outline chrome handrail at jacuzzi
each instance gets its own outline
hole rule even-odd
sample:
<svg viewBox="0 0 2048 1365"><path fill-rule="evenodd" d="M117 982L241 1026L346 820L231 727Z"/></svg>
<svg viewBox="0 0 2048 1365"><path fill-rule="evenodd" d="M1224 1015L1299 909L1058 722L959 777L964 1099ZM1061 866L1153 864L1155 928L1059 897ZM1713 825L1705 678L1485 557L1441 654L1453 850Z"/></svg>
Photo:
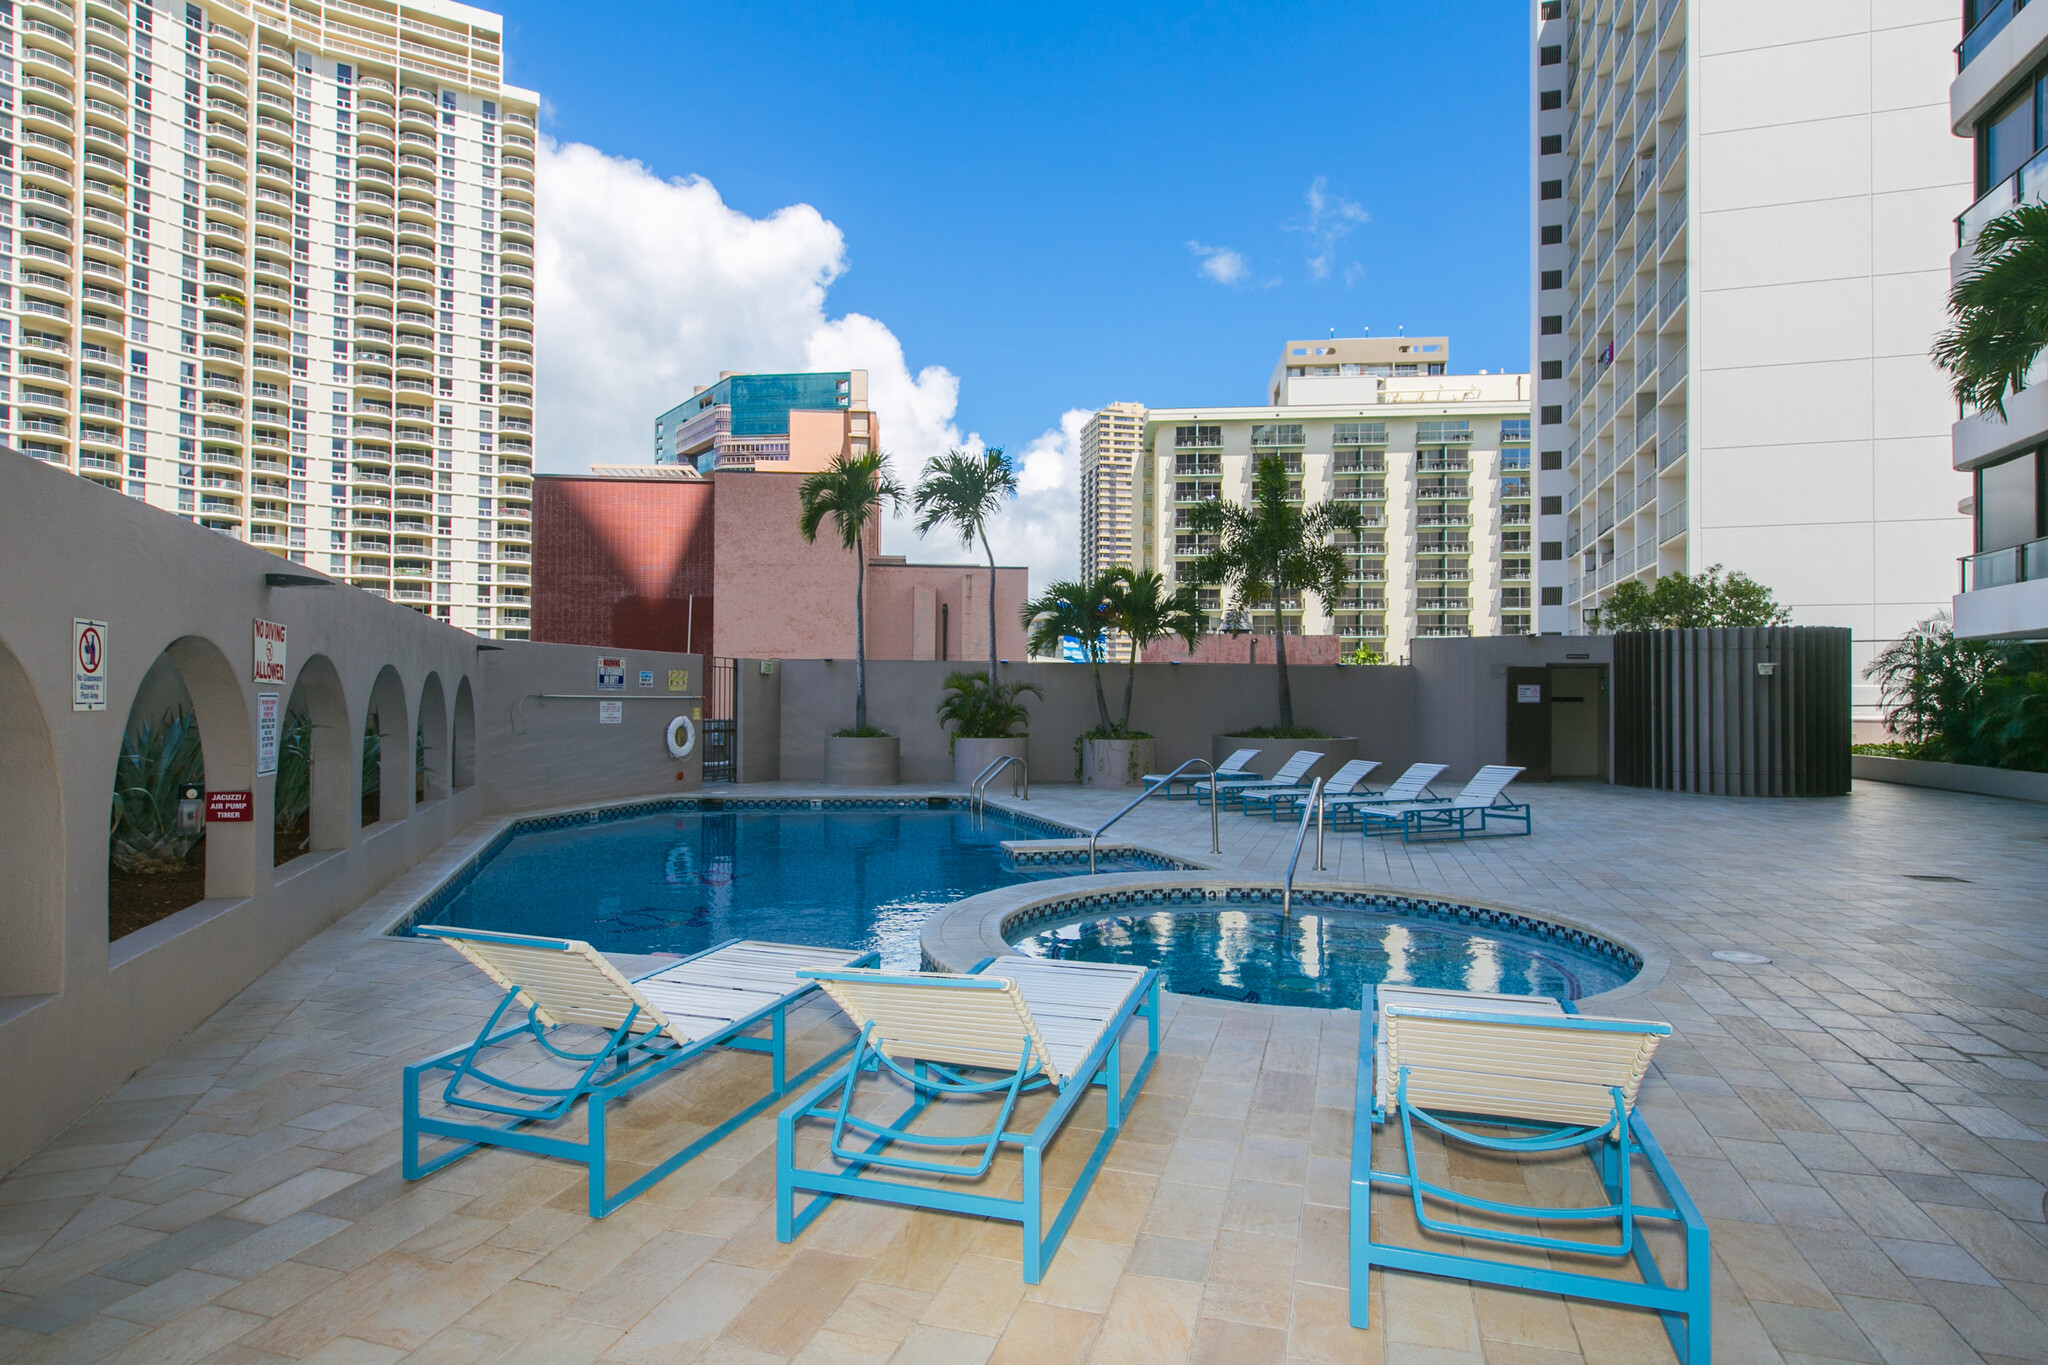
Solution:
<svg viewBox="0 0 2048 1365"><path fill-rule="evenodd" d="M1314 782L1298 824L1297 835L1283 884L1281 916L1284 921L1290 912L1292 889L1297 865L1305 838L1311 812L1316 816L1317 832L1317 848L1315 870L1324 870L1323 850L1324 846L1324 780L1318 776Z"/></svg>
<svg viewBox="0 0 2048 1365"><path fill-rule="evenodd" d="M1174 779L1191 767L1205 768L1209 771L1212 836L1212 853L1220 853L1220 835L1218 793L1215 767L1211 762L1197 758L1188 760L1156 782L1147 787L1142 793L1091 833L1089 840L1089 871L1092 876L1097 870L1097 841L1100 835L1153 794L1169 786Z"/></svg>
<svg viewBox="0 0 2048 1365"><path fill-rule="evenodd" d="M971 783L970 799L977 814L981 813L985 806L985 792L994 779L1008 764L1017 764L1021 770L1023 790L1021 799L1029 801L1029 787L1028 764L1024 758L1016 755L1002 755L986 767Z"/></svg>

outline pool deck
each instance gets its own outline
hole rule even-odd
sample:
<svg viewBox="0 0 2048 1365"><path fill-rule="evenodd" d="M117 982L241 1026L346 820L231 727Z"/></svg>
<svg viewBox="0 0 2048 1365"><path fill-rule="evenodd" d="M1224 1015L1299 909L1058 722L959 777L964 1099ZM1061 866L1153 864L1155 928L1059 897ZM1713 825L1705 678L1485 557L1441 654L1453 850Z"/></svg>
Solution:
<svg viewBox="0 0 2048 1365"><path fill-rule="evenodd" d="M499 1362L961 1362L1640 1362L1672 1359L1660 1326L1643 1314L1411 1276L1375 1276L1372 1332L1346 1325L1345 1215L1358 1016L1171 997L1164 1057L1044 1284L1021 1285L1013 1230L973 1219L840 1204L791 1247L773 1239L772 1118L760 1118L608 1220L586 1218L579 1169L507 1152L473 1157L414 1185L397 1175L400 1065L468 1038L494 999L484 979L444 949L374 933L503 824L486 821L287 959L0 1183L0 1361L235 1365ZM1617 933L1654 957L1651 971L1613 1009L1674 1024L1642 1103L1714 1232L1716 1361L2048 1361L2048 806L1863 782L1847 800L1745 801L1568 785L1532 787L1536 835L1423 846L1333 834L1332 870L1302 881L1402 888L1550 912ZM1246 876L1278 877L1292 845L1292 826L1226 813L1217 857L1202 808L1153 801L1116 827L1119 839ZM652 1158L757 1083L759 1060L725 1056L662 1082L628 1120L623 1158ZM1107 817L1119 794L1040 786L1018 811L1083 826ZM836 1016L814 1006L798 1023L800 1050L845 1036ZM1499 1190L1521 1180L1515 1168L1450 1166ZM1715 961L1720 948L1766 954L1768 966ZM728 793L825 795L777 783Z"/></svg>

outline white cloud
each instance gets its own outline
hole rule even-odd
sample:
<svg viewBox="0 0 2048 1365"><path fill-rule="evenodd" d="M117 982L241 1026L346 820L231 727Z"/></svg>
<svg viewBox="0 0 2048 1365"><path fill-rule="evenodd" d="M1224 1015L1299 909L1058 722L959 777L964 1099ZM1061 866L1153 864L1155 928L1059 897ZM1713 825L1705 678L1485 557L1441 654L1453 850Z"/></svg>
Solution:
<svg viewBox="0 0 2048 1365"><path fill-rule="evenodd" d="M1327 176L1317 176L1304 196L1308 211L1305 221L1290 225L1288 230L1302 232L1308 239L1310 253L1306 261L1312 277L1319 280L1329 276L1340 255L1340 243L1359 225L1369 221L1369 214L1357 203L1329 193ZM1354 263L1345 266L1343 274L1347 285L1355 283L1363 274L1362 269Z"/></svg>
<svg viewBox="0 0 2048 1365"><path fill-rule="evenodd" d="M1198 259L1198 272L1212 281L1227 285L1238 283L1249 274L1248 262L1240 252L1226 247L1205 245L1192 240L1187 243L1190 250Z"/></svg>
<svg viewBox="0 0 2048 1365"><path fill-rule="evenodd" d="M861 314L828 315L827 291L849 265L841 230L807 204L790 205L758 219L726 205L712 183L698 176L663 180L639 162L608 156L586 145L543 142L538 164L542 185L537 261L541 343L537 451L542 468L565 473L596 463L637 463L652 460L654 418L724 370L867 369L870 399L898 477L911 485L928 459L952 447L979 450L984 440L955 423L961 381L941 364L911 369L900 342L883 322ZM1078 552L1074 470L1082 411L1017 451L1023 475L1019 498L990 531L1000 561L1029 565L1035 583L1074 572ZM906 514L884 527L884 550L942 562L968 558L955 541L936 536L920 543Z"/></svg>

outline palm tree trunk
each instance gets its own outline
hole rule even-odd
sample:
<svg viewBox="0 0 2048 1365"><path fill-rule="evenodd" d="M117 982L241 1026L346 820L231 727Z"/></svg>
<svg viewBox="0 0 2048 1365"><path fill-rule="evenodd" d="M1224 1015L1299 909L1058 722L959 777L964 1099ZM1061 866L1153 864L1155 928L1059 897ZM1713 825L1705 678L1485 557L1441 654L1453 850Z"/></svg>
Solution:
<svg viewBox="0 0 2048 1365"><path fill-rule="evenodd" d="M1137 643L1132 640L1130 658L1127 666L1126 685L1123 700L1121 730L1129 732L1134 679L1137 656Z"/></svg>
<svg viewBox="0 0 2048 1365"><path fill-rule="evenodd" d="M1277 665L1280 724L1285 729L1292 729L1294 725L1289 674L1284 641L1285 636L1281 597L1276 587L1271 593L1276 623L1275 656Z"/></svg>
<svg viewBox="0 0 2048 1365"><path fill-rule="evenodd" d="M863 545L857 547L856 644L856 699L855 730L865 730L867 726L865 687L864 612L864 586L865 550Z"/></svg>
<svg viewBox="0 0 2048 1365"><path fill-rule="evenodd" d="M992 549L986 537L985 530L977 529L988 559L991 576L988 597L989 637L989 680L992 689L997 684L997 648L995 599L996 577L996 564Z"/></svg>
<svg viewBox="0 0 2048 1365"><path fill-rule="evenodd" d="M1105 735L1114 733L1110 720L1102 678L1100 657L1101 653L1100 641L1090 644L1091 666L1093 675L1095 698L1097 702L1100 728Z"/></svg>

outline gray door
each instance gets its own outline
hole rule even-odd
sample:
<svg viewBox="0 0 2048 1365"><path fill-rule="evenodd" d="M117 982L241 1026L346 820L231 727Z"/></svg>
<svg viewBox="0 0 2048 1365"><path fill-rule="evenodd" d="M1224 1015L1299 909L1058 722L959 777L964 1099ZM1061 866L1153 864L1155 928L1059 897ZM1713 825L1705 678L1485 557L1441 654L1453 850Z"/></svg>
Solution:
<svg viewBox="0 0 2048 1365"><path fill-rule="evenodd" d="M1549 671L1550 693L1550 739L1551 776L1555 779L1602 778L1602 739L1603 721L1602 670L1594 668L1561 668L1553 666Z"/></svg>

